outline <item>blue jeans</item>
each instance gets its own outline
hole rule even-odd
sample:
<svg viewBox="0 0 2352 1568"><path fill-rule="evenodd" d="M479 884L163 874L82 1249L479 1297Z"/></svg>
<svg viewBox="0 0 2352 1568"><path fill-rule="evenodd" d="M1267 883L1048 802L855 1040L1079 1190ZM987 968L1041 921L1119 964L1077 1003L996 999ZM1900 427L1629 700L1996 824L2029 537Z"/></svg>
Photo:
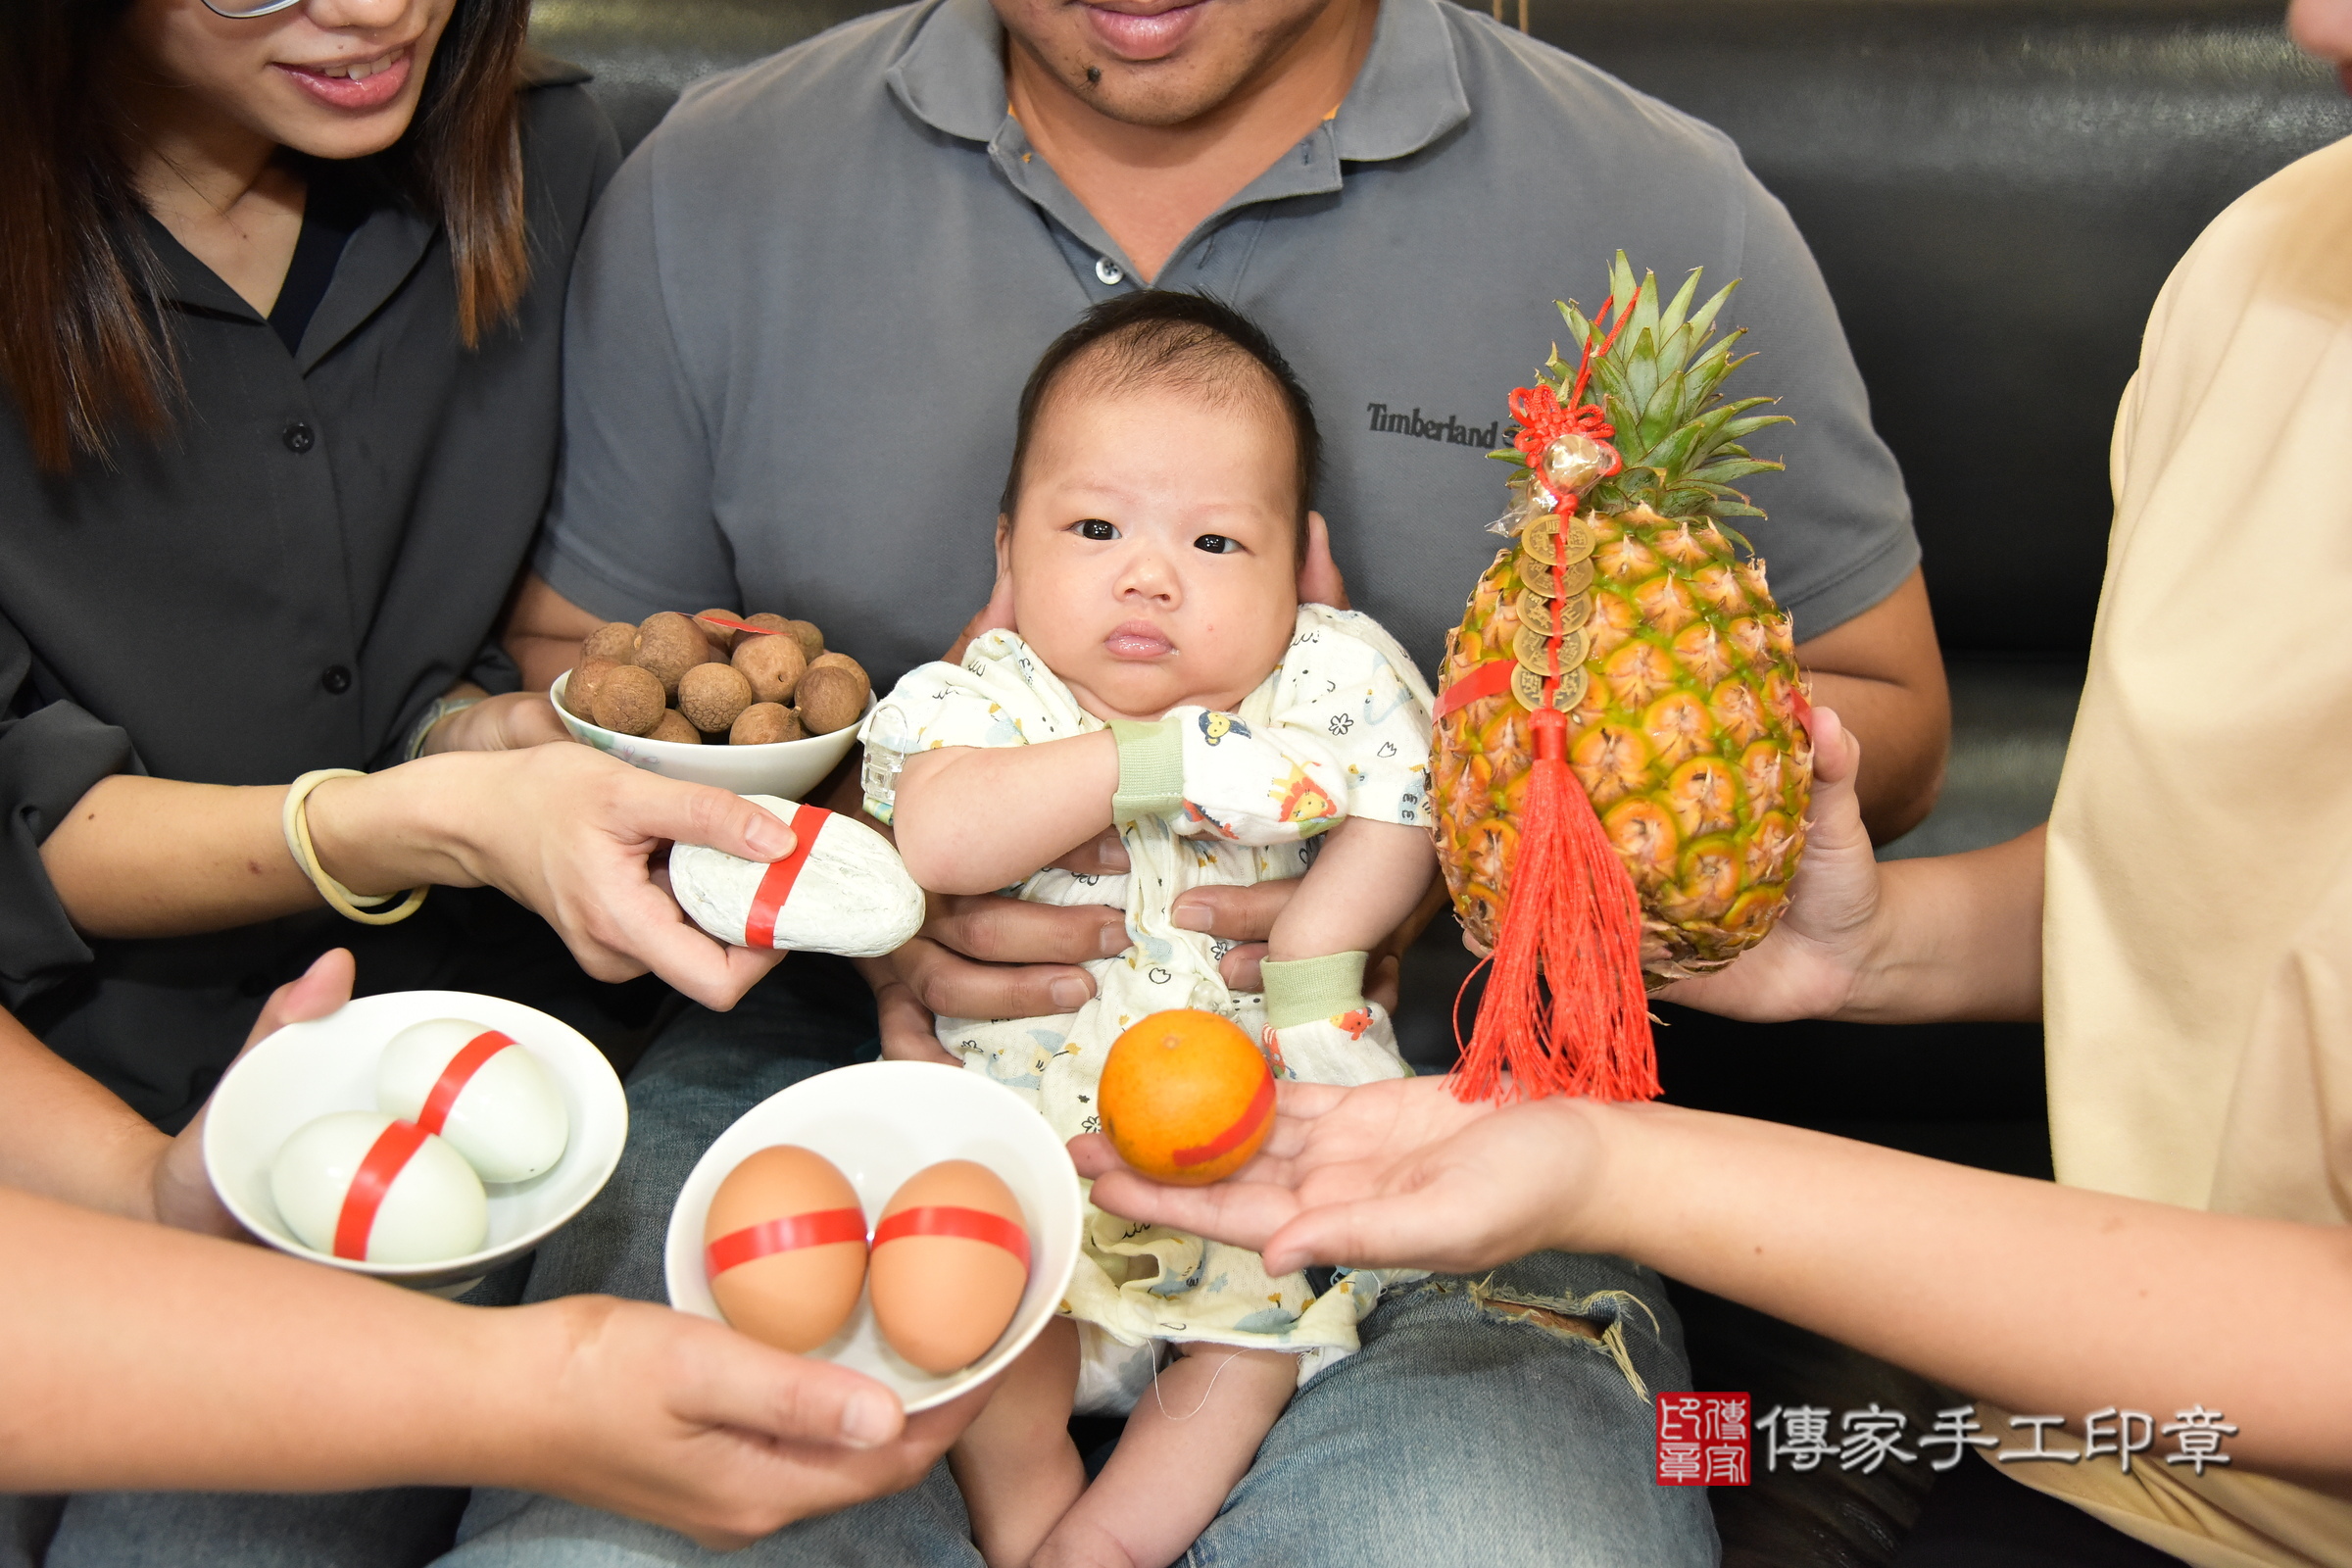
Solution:
<svg viewBox="0 0 2352 1568"><path fill-rule="evenodd" d="M1185 1559L1190 1566L1345 1561L1356 1568L1450 1561L1654 1568L1715 1563L1719 1552L1704 1489L1655 1486L1652 1408L1605 1344L1559 1323L1560 1316L1608 1326L1646 1390L1690 1387L1679 1327L1657 1275L1616 1257L1539 1253L1475 1282L1439 1278L1394 1292L1361 1325L1362 1349L1301 1389L1264 1443L1251 1469ZM694 1162L726 1126L756 1102L817 1070L873 1054L870 1020L811 1011L771 981L726 1015L692 1008L657 1041L629 1080L630 1141L614 1179L583 1215L540 1250L527 1293L532 1299L591 1291L662 1301L661 1250L671 1205ZM738 1555L709 1554L678 1534L555 1498L506 1492L477 1491L443 1568L649 1568L655 1564L979 1566L960 1497L943 1463L911 1490L782 1530Z"/></svg>

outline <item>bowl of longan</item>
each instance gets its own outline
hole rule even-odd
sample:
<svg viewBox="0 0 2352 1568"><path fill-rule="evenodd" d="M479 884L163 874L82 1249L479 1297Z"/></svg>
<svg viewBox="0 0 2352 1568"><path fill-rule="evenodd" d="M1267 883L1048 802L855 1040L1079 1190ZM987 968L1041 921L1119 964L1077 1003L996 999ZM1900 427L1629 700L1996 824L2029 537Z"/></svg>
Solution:
<svg viewBox="0 0 2352 1568"><path fill-rule="evenodd" d="M556 681L549 695L572 737L648 771L738 792L800 800L843 760L873 699L870 676L849 656L827 650L815 624L767 612L744 616L713 609L695 615L662 611L638 623L609 622L585 638L575 665Z"/></svg>

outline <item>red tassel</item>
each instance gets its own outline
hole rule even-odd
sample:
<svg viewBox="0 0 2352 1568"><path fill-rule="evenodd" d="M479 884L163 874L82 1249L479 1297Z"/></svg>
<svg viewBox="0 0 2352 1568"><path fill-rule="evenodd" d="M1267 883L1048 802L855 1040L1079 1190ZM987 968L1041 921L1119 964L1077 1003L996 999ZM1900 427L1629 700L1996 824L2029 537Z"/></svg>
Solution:
<svg viewBox="0 0 2352 1568"><path fill-rule="evenodd" d="M1519 839L1488 984L1474 1032L1452 1074L1453 1093L1464 1102L1572 1095L1614 1101L1654 1098L1660 1091L1641 963L1640 897L1586 793L1566 764L1564 715L1548 709L1532 715L1534 760L1528 779Z"/></svg>

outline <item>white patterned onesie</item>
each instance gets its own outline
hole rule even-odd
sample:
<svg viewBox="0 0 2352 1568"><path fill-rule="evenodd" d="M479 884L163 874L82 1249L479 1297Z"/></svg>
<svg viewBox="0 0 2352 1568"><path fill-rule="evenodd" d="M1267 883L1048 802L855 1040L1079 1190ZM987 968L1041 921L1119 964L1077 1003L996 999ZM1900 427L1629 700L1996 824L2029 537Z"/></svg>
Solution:
<svg viewBox="0 0 2352 1568"><path fill-rule="evenodd" d="M1127 876L1084 876L1047 867L1011 890L1034 903L1123 906L1132 944L1124 955L1087 964L1099 991L1077 1013L1010 1020L938 1019L939 1040L971 1069L1031 1098L1063 1139L1100 1128L1093 1102L1104 1054L1127 1026L1156 1011L1192 1007L1223 1014L1257 1040L1267 1020L1262 997L1227 989L1216 962L1234 944L1173 926L1171 905L1186 889L1299 876L1311 860L1314 838L1348 814L1421 827L1429 820L1430 692L1408 658L1379 625L1360 613L1302 604L1283 662L1231 714L1185 707L1165 714L1181 751L1181 800L1117 825L1133 867ZM1300 1381L1357 1346L1355 1327L1393 1272L1346 1271L1318 1298L1302 1273L1270 1278L1255 1252L1105 1214L1089 1204L1081 1256L1064 1304L1080 1324L1085 1355L1077 1408L1125 1410L1152 1377L1155 1343L1193 1341L1300 1352ZM946 747L1006 747L1062 739L1104 728L1017 635L998 630L972 642L960 665L935 662L907 673L864 724L866 809L890 821L898 770L907 754ZM1373 1004L1279 1030L1277 1072L1309 1081L1353 1084L1405 1075L1385 1009Z"/></svg>

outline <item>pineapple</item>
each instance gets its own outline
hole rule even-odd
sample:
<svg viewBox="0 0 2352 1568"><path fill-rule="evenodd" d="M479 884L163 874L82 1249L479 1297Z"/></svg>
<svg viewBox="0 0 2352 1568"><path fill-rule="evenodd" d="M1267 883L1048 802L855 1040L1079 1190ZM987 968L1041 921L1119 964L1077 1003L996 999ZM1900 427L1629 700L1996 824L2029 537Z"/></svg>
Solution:
<svg viewBox="0 0 2352 1568"><path fill-rule="evenodd" d="M1729 286L1692 311L1697 271L1665 303L1650 274L1636 282L1622 252L1611 271L1611 295L1623 326L1613 343L1571 304L1560 306L1577 353L1564 363L1556 346L1530 406L1572 403L1579 361L1590 347L1588 401L1603 409L1624 467L1595 483L1573 468L1579 438L1533 455L1494 453L1514 464L1515 537L1479 580L1462 624L1448 637L1440 689L1447 693L1490 662L1514 661L1513 689L1475 699L1439 719L1433 762L1441 858L1457 911L1474 942L1494 950L1510 882L1532 753L1530 723L1551 666L1544 639L1562 629L1555 705L1567 714L1567 761L1633 880L1642 905L1642 969L1652 986L1717 969L1763 937L1780 915L1802 843L1812 774L1803 680L1793 659L1790 618L1772 602L1762 563L1721 518L1761 514L1728 482L1781 465L1749 457L1740 439L1783 416L1749 413L1770 398L1721 399L1740 331L1708 344ZM1584 489L1584 509L1571 519L1548 511L1551 493ZM1530 457L1565 482L1541 488Z"/></svg>

